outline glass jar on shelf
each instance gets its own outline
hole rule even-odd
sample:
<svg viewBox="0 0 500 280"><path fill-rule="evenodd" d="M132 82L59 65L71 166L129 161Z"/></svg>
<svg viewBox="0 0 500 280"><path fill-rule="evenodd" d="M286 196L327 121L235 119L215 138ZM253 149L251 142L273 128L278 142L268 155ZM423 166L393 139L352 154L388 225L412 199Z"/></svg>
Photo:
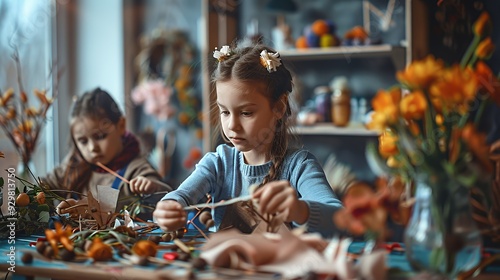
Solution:
<svg viewBox="0 0 500 280"><path fill-rule="evenodd" d="M351 114L351 93L348 84L347 78L342 76L336 78L332 81L331 86L333 92L331 98L332 110L332 121L335 126L343 127L348 125L350 120Z"/></svg>

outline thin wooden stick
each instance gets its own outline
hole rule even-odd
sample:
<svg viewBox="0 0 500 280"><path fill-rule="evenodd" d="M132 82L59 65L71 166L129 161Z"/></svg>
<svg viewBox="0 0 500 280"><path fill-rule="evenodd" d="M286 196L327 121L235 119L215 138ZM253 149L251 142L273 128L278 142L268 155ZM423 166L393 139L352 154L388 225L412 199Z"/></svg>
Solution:
<svg viewBox="0 0 500 280"><path fill-rule="evenodd" d="M99 162L97 162L96 165L97 165L109 173L120 179L124 182L128 184L130 184L130 181L120 175L107 167L101 163Z"/></svg>
<svg viewBox="0 0 500 280"><path fill-rule="evenodd" d="M188 207L184 207L184 210L191 210L201 208L210 208L212 209L218 207L232 204L241 201L247 201L252 199L252 195L248 195L246 196L238 197L228 200L223 200L217 203L205 203L187 206Z"/></svg>

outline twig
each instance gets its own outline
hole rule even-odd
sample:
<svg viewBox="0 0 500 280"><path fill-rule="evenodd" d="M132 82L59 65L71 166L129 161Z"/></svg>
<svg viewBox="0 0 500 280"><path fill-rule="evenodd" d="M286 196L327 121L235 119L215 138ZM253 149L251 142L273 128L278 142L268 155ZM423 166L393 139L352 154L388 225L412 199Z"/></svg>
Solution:
<svg viewBox="0 0 500 280"><path fill-rule="evenodd" d="M97 162L96 165L97 165L109 173L120 179L124 182L128 184L130 184L130 181L120 175L114 171L110 169L103 164L99 162Z"/></svg>
<svg viewBox="0 0 500 280"><path fill-rule="evenodd" d="M235 198L228 200L221 200L220 202L216 203L205 203L187 206L188 207L184 207L184 210L191 210L201 208L209 208L211 209L222 206L233 204L237 202L244 201L248 201L252 199L252 195L246 195L248 196L244 196Z"/></svg>

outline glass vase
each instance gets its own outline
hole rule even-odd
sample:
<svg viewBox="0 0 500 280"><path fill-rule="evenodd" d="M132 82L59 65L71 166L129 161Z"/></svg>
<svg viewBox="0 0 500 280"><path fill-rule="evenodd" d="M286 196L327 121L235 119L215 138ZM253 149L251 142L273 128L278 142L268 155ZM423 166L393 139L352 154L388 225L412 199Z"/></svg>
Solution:
<svg viewBox="0 0 500 280"><path fill-rule="evenodd" d="M481 235L472 217L469 202L469 192L467 188L458 186L449 187L450 181L445 182L438 186L431 185L428 181L423 180L416 182L415 202L410 220L407 226L404 237L407 259L414 270L421 272L426 272L443 279L454 279L461 272L470 270L479 264L481 257L481 248L482 244Z"/></svg>

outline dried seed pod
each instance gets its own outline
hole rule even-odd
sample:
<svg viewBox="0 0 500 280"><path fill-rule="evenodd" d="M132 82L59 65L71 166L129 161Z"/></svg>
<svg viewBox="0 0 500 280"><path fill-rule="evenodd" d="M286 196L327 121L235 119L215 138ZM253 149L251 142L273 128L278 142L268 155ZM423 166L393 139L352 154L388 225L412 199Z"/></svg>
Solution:
<svg viewBox="0 0 500 280"><path fill-rule="evenodd" d="M61 260L66 261L70 261L74 260L74 259L76 255L74 252L63 248L63 249L60 250L58 254L61 259Z"/></svg>
<svg viewBox="0 0 500 280"><path fill-rule="evenodd" d="M161 236L162 241L167 242L169 242L173 240L173 237L171 233L169 232L166 233Z"/></svg>
<svg viewBox="0 0 500 280"><path fill-rule="evenodd" d="M157 252L157 245L151 241L149 240L140 240L134 244L132 248L132 252L139 256L146 256L155 257Z"/></svg>
<svg viewBox="0 0 500 280"><path fill-rule="evenodd" d="M156 244L159 244L162 239L162 237L158 235L152 235L148 237L148 241L149 240Z"/></svg>
<svg viewBox="0 0 500 280"><path fill-rule="evenodd" d="M22 257L21 259L24 264L31 264L33 261L33 255L30 253L29 252L25 252Z"/></svg>
<svg viewBox="0 0 500 280"><path fill-rule="evenodd" d="M95 238L92 243L92 244L87 252L88 257L92 258L95 261L103 261L110 260L113 256L113 252L112 247L107 244L103 243L101 239L99 238Z"/></svg>
<svg viewBox="0 0 500 280"><path fill-rule="evenodd" d="M37 252L43 255L46 247L47 247L48 243L44 241L38 241L36 244L36 248Z"/></svg>
<svg viewBox="0 0 500 280"><path fill-rule="evenodd" d="M196 257L198 258L194 258L190 261L194 268L200 270L204 270L206 268L207 262L202 258Z"/></svg>
<svg viewBox="0 0 500 280"><path fill-rule="evenodd" d="M213 219L211 219L207 220L207 223L205 224L206 228L209 228L215 225L215 223Z"/></svg>
<svg viewBox="0 0 500 280"><path fill-rule="evenodd" d="M43 255L44 256L47 258L51 259L53 258L55 253L53 248L51 247L53 246L46 246L44 250Z"/></svg>
<svg viewBox="0 0 500 280"><path fill-rule="evenodd" d="M199 218L200 223L203 223L201 224L206 225L207 221L210 219L212 219L212 216L210 212L208 211L204 211L200 213Z"/></svg>
<svg viewBox="0 0 500 280"><path fill-rule="evenodd" d="M187 261L191 259L191 255L188 253L181 251L178 254L178 259L181 261Z"/></svg>
<svg viewBox="0 0 500 280"><path fill-rule="evenodd" d="M178 238L182 238L187 230L186 228L181 228L176 231L177 237Z"/></svg>

